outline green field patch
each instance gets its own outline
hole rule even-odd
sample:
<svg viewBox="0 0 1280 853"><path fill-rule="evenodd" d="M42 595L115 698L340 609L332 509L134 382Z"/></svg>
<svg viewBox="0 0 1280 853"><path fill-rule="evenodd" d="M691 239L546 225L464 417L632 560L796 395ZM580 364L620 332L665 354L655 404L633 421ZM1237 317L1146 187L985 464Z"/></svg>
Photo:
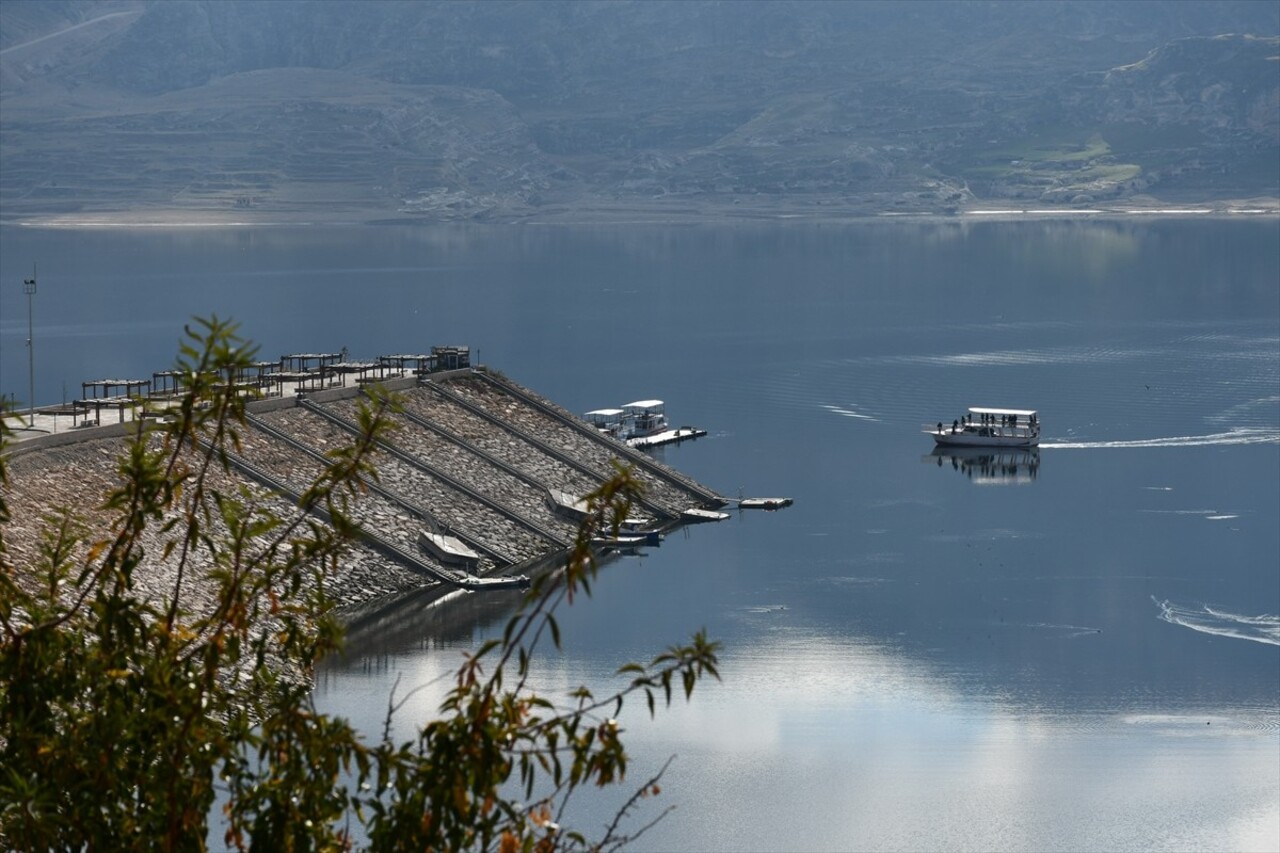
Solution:
<svg viewBox="0 0 1280 853"><path fill-rule="evenodd" d="M1132 155L1120 154L1126 162L1116 162L1117 154L1109 138L1098 132L1061 130L1045 130L1020 142L971 152L966 162L952 161L956 172L967 179L1018 186L1031 191L1059 188L1078 187L1082 189L1099 184L1117 184L1132 180L1144 173L1144 166Z"/></svg>
<svg viewBox="0 0 1280 853"><path fill-rule="evenodd" d="M1142 173L1142 166L1135 164L1112 163L1114 164L1100 164L1073 174L1077 177L1076 183L1099 181L1112 182L1121 182L1134 179Z"/></svg>
<svg viewBox="0 0 1280 853"><path fill-rule="evenodd" d="M1070 172L1091 161L1112 155L1112 146L1100 133L1090 133L1087 137L1078 131L1064 131L1045 131L1020 141L996 147L960 152L952 161L952 167L961 174L977 179L998 179L1035 173L1039 175Z"/></svg>
<svg viewBox="0 0 1280 853"><path fill-rule="evenodd" d="M1061 162L1083 162L1109 155L1112 148L1100 134L1093 134L1085 142L1073 142L1060 139L1045 139L1035 140L994 152L993 156L1012 162L1019 161L1030 163Z"/></svg>

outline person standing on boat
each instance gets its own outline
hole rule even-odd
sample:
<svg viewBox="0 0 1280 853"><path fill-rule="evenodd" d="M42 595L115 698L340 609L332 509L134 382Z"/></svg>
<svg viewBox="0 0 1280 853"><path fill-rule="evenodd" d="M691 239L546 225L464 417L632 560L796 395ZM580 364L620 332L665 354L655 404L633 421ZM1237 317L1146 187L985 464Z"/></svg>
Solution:
<svg viewBox="0 0 1280 853"><path fill-rule="evenodd" d="M953 435L957 432L959 424L958 419L954 419L953 422L952 429L951 431Z"/></svg>

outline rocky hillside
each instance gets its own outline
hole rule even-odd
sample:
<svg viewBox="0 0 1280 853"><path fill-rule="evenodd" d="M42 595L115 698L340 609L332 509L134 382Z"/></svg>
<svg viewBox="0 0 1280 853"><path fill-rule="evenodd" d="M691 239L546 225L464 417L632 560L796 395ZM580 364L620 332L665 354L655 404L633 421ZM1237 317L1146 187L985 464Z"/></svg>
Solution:
<svg viewBox="0 0 1280 853"><path fill-rule="evenodd" d="M0 215L9 220L59 216L170 216L181 211L244 219L518 219L634 213L711 216L935 211L1024 199L1054 206L1169 199L1205 201L1280 197L1280 5L1254 2L804 2L362 2L83 0L8 0L0 5Z"/></svg>

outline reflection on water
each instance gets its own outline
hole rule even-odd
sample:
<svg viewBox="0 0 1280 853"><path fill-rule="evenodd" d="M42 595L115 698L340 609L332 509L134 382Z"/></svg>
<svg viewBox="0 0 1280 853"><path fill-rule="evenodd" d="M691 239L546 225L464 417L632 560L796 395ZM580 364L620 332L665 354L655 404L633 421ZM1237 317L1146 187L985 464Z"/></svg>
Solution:
<svg viewBox="0 0 1280 853"><path fill-rule="evenodd" d="M1041 459L1037 448L936 447L931 453L922 457L922 461L935 464L939 468L949 465L951 469L961 473L977 484L984 485L1027 484L1036 480Z"/></svg>

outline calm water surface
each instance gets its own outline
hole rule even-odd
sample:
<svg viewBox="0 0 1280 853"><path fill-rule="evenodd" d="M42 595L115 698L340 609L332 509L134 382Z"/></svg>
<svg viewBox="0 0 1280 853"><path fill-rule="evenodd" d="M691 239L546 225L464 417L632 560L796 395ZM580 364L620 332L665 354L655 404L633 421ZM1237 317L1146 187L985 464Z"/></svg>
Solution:
<svg viewBox="0 0 1280 853"><path fill-rule="evenodd" d="M37 402L77 396L81 380L144 377L168 366L187 317L215 312L237 318L267 356L346 347L359 358L465 342L487 363L578 412L658 396L674 421L709 428L709 438L661 451L665 460L729 495L793 496L795 507L680 531L658 548L607 565L591 602L561 615L568 644L537 671L539 688L606 687L619 664L650 656L702 626L723 643L723 679L650 724L638 705L625 712L637 784L674 755L660 800L679 805L638 847L657 850L1048 849L1278 849L1280 844L1280 225L1270 220L614 229L417 229L57 232L0 228L0 391L26 397L26 302L18 285L40 261L35 311ZM469 596L461 607L425 613L410 609L351 639L349 656L321 673L318 701L377 733L392 685L435 684L413 696L402 715L402 732L432 713L459 655L502 627L510 599ZM919 425L957 417L969 404L1039 408L1047 438L1038 456L936 457ZM618 798L584 798L575 817L586 830L604 824Z"/></svg>

